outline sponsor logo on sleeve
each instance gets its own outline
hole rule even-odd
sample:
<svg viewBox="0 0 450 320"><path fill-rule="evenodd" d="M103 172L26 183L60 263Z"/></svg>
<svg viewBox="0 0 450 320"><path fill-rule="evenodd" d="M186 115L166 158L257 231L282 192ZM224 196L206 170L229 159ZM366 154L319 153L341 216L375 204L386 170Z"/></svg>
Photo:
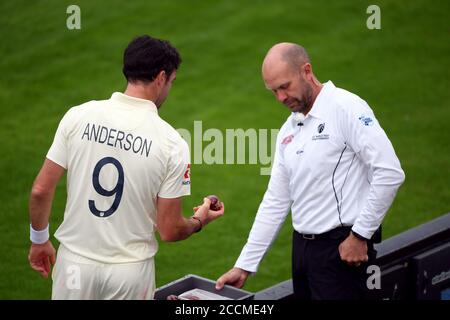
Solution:
<svg viewBox="0 0 450 320"><path fill-rule="evenodd" d="M371 117L363 115L361 115L358 119L366 126L372 126L374 123L373 119Z"/></svg>
<svg viewBox="0 0 450 320"><path fill-rule="evenodd" d="M185 171L182 184L185 185L190 185L190 169L191 165L189 164L188 163L187 167L186 171Z"/></svg>

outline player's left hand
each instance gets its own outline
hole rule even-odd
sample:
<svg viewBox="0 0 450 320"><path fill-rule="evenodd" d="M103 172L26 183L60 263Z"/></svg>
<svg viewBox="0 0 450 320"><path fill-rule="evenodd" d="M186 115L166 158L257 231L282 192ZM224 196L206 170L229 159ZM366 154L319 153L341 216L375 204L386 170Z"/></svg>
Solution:
<svg viewBox="0 0 450 320"><path fill-rule="evenodd" d="M31 268L40 273L42 277L47 278L51 270L51 265L54 265L56 260L56 251L50 241L45 242L47 243L41 244L36 244L32 243L30 249L28 258Z"/></svg>
<svg viewBox="0 0 450 320"><path fill-rule="evenodd" d="M339 245L339 252L341 259L349 265L358 267L362 263L368 261L368 256L367 251L368 253L367 241L356 238L350 231L350 235Z"/></svg>

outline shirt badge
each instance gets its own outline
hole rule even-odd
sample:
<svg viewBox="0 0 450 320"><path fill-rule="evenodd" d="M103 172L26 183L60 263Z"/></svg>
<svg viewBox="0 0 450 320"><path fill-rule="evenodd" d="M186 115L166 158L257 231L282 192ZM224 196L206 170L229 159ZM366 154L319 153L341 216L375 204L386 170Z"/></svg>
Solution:
<svg viewBox="0 0 450 320"><path fill-rule="evenodd" d="M375 123L374 122L371 117L365 116L366 115L361 115L358 119L366 126L371 126Z"/></svg>
<svg viewBox="0 0 450 320"><path fill-rule="evenodd" d="M329 139L329 134L327 134L321 133L324 131L325 127L325 123L322 123L318 125L317 130L318 134L312 136L312 140L325 140Z"/></svg>
<svg viewBox="0 0 450 320"><path fill-rule="evenodd" d="M319 134L322 133L325 127L325 123L322 123L321 125L320 123L317 129Z"/></svg>
<svg viewBox="0 0 450 320"><path fill-rule="evenodd" d="M292 142L294 135L292 135L292 134L288 136L283 139L281 143L282 145L286 145Z"/></svg>

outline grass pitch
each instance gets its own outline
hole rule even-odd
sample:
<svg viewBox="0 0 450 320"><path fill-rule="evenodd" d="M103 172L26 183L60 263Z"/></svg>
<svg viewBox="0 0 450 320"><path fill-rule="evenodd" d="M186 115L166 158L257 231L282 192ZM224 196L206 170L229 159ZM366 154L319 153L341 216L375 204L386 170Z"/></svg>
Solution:
<svg viewBox="0 0 450 320"><path fill-rule="evenodd" d="M125 87L121 64L123 50L133 36L147 34L170 40L180 51L183 61L170 95L160 115L176 128L192 129L195 120L202 120L204 129L251 128L279 128L289 114L264 87L260 74L260 66L265 53L274 43L285 41L300 43L309 51L316 75L323 82L330 79L338 86L358 94L369 103L393 143L407 177L384 223L384 238L389 237L448 212L450 200L449 184L449 89L450 51L448 15L450 5L449 1L410 1L378 0L381 11L381 30L368 30L366 26L368 1L249 1L110 1L102 0L77 2L81 9L81 30L70 31L66 27L68 1L2 1L0 5L0 53L0 131L2 155L0 159L0 238L2 258L0 264L0 299L49 299L51 290L51 280L43 281L28 265L28 199L30 188L48 149L59 121L69 107L94 99L104 99ZM259 175L260 165L193 165L192 169L192 196L185 199L185 215L207 194L218 194L228 207L225 216L188 240L177 243L161 243L156 259L157 285L162 285L190 273L215 279L232 266L245 242L269 178ZM289 218L255 277L250 277L245 290L258 291L290 277L290 246L292 229ZM51 219L51 232L55 231L62 219L65 201L65 179L58 187Z"/></svg>

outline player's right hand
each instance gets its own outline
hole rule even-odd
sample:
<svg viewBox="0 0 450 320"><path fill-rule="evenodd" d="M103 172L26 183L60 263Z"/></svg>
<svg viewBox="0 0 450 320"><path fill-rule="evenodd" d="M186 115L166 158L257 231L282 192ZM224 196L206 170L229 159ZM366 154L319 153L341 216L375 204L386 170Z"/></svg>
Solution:
<svg viewBox="0 0 450 320"><path fill-rule="evenodd" d="M228 284L237 288L242 288L246 281L250 273L250 272L247 271L236 267L230 270L226 273L221 276L216 282L216 286L214 287L218 290L220 290L225 286L223 285Z"/></svg>
<svg viewBox="0 0 450 320"><path fill-rule="evenodd" d="M32 243L30 249L28 257L29 262L31 267L42 275L42 277L47 278L51 270L51 265L54 265L56 260L56 251L50 241L45 242L47 243L41 244L36 244Z"/></svg>
<svg viewBox="0 0 450 320"><path fill-rule="evenodd" d="M204 226L208 224L210 222L220 217L224 214L225 208L224 204L222 201L220 210L215 211L210 209L211 201L211 200L205 197L203 200L204 201L202 205L193 208L194 214L195 212L194 216L198 217L202 222Z"/></svg>

